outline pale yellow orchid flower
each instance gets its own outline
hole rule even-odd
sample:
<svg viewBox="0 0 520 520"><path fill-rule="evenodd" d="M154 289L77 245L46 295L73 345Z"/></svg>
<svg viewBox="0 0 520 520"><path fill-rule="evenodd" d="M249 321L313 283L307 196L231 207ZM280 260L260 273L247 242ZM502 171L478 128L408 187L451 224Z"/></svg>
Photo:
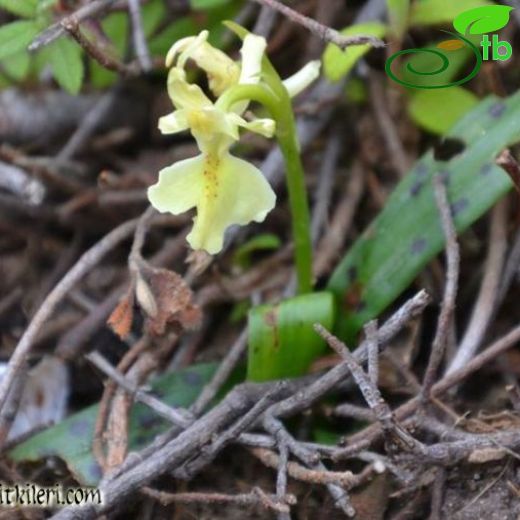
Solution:
<svg viewBox="0 0 520 520"><path fill-rule="evenodd" d="M193 228L187 238L188 242L193 249L202 249L213 255L222 249L225 229L234 224L244 225L252 221L261 222L274 207L276 196L261 172L251 163L235 157L229 153L230 146L239 139L239 126L270 138L275 132L275 122L269 118L246 120L241 116L247 107L247 102L239 102L225 112L207 97L199 86L187 82L184 67L188 59L193 59L198 66L207 73L211 90L217 97L233 85L259 83L261 74L261 63L266 44L263 38L249 34L244 40L241 51L242 59L240 66L207 42L207 31L203 31L199 36L182 39L172 46L166 58L167 66L173 65L168 76L168 93L177 110L159 119L159 128L164 135L189 129L196 141L201 152L199 156L181 161L160 171L158 183L148 188L148 197L151 203L158 211L180 214L196 206L197 212Z"/></svg>

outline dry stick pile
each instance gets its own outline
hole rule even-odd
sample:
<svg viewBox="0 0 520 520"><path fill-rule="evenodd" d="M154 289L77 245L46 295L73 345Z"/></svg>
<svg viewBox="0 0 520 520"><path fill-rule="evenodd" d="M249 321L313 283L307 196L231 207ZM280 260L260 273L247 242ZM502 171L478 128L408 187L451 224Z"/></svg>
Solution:
<svg viewBox="0 0 520 520"><path fill-rule="evenodd" d="M366 339L353 352L317 323L316 330L339 356L340 361L325 373L287 381L236 386L217 406L207 409L245 352L246 332L242 332L195 403L188 410L172 408L141 387L149 375L171 356L184 327L160 340L145 332L114 367L97 350L84 356L110 380L102 397L93 448L98 461L105 472L101 485L104 505L61 509L53 518L92 518L124 507L126 499L138 492L162 503L186 503L259 505L276 513L280 519L288 519L297 498L287 491L289 478L325 487L336 507L349 516L356 514L349 493L378 473L388 470L405 489L409 489L434 467L440 476L432 487L432 518L441 514L445 469L463 460L483 461L514 453L520 444L520 437L515 429L477 435L454 427L451 421L437 419L440 413L450 418L450 408L439 399L520 341L520 327L516 327L475 356L476 346L466 363L439 376L452 325L459 274L459 251L444 187L439 179L434 188L446 242L447 269L444 295L423 383L415 382L413 374L405 373L417 393L393 411L379 391L380 355L392 357L384 348L404 329L421 316L430 299L423 290L406 302L380 327L373 321L365 327ZM72 266L68 265L36 311L10 359L8 370L0 385L0 437L5 441L16 406L27 358L58 305L67 299L80 302L88 313L61 337L57 352L68 360L80 355L89 339L103 324L122 294L136 295L145 314L150 317L157 313L145 283L159 273L156 265L164 265L182 255L186 220L158 217L148 210L139 218L122 223L84 253ZM135 76L154 67L144 40L139 1L94 0L47 30L30 45L34 51L68 32L94 60L124 76ZM179 480L190 480L210 465L230 444L241 444L251 456L277 471L275 493L254 486L249 492L237 494L190 492L168 493L151 488L156 478L168 474ZM363 165L357 162L323 239L317 240L325 226L325 211L332 197L332 178L339 156L339 141L331 138L318 187L319 197L313 215L313 236L317 245L316 273L322 276L338 254L363 189ZM329 393L338 391L355 384L369 407L365 408L346 403L336 407L334 414L372 422L367 428L345 439L341 447L297 440L288 430L282 420L307 411ZM126 64L115 61L83 36L80 26L84 20L105 11L113 4L129 4L137 62ZM105 300L96 306L73 289L111 251L133 235L134 241L128 263L129 281L116 280ZM291 274L285 262L290 251L286 248L228 284L229 301L268 288L283 288ZM140 452L127 454L127 419L133 399L144 404L173 425ZM300 139L303 151L330 121L333 109L329 102L342 93L343 84L331 86L321 81L306 100L308 107L316 106L312 117L299 117ZM256 0L262 4L261 33L268 35L275 21L273 8L323 39L342 45L353 44L334 31L272 0ZM91 136L114 102L114 90L91 105L86 118L59 154L61 167L67 164ZM93 191L81 199L75 182L59 183L77 198L58 213L52 210L35 209L11 200L1 199L23 214L65 224L67 212L100 196ZM484 312L488 326L491 319L490 302L502 299L517 264L520 237L512 251L501 286L496 279L490 282L492 297L482 298L473 313ZM141 254L146 235L155 226L173 226L180 228L175 238L166 243L149 263ZM6 148L1 153L17 167L36 169L55 182L60 178L50 165L36 164ZM281 156L272 150L261 168L275 187L282 181ZM194 297L201 306L222 299L222 284L211 282L199 289ZM396 133L377 88L372 92L376 114L383 123L384 138ZM330 470L327 464L354 458L366 463L360 472ZM381 16L384 1L370 0L358 21ZM387 139L387 145L395 151L396 171L405 171L406 156L395 139ZM14 290L0 301L0 314L7 311L22 295ZM269 286L261 283L274 264L281 273ZM498 258L489 254L489 272L493 272L505 257L505 246ZM123 194L123 202L144 200L142 190ZM471 345L479 345L486 331L480 328ZM518 406L518 388L510 387L511 401ZM493 220L492 239L503 228ZM199 273L192 271L184 278L194 280ZM191 316L182 316L181 324L186 324ZM243 16L250 16L250 6L246 6ZM379 40L362 40L378 46Z"/></svg>

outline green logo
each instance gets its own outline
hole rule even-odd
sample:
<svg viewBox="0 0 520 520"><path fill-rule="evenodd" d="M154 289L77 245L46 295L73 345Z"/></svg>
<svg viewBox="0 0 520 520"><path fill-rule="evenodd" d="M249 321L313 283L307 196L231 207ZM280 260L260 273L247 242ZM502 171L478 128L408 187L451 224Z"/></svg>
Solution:
<svg viewBox="0 0 520 520"><path fill-rule="evenodd" d="M488 33L492 33L501 29L509 23L510 13L514 8L506 6L493 5L480 7L463 12L455 18L453 25L457 33L443 31L453 37L437 44L435 48L424 48L406 49L398 52L389 57L385 65L386 74L394 81L409 88L428 89L437 89L460 85L469 81L477 75L480 70L483 61L493 60L498 61L506 61L512 57L512 45L506 41L500 41L497 34L493 34L491 38ZM449 81L450 58L454 52L465 47L470 48L476 62L473 68L464 78L454 81ZM393 66L397 59L407 55L411 57L400 71L401 78L397 76ZM482 55L479 48L477 36L482 35L479 45L482 49ZM439 84L434 83L436 78L442 79ZM422 58L418 61L413 59L417 57Z"/></svg>

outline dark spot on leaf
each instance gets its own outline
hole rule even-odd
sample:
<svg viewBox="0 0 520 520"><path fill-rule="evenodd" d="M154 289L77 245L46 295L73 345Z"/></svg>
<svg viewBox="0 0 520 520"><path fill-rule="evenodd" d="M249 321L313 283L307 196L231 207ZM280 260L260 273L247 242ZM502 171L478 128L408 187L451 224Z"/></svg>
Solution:
<svg viewBox="0 0 520 520"><path fill-rule="evenodd" d="M429 171L429 167L425 164L421 163L417 165L415 169L415 173L418 178L423 179L427 176Z"/></svg>
<svg viewBox="0 0 520 520"><path fill-rule="evenodd" d="M359 301L355 307L355 311L358 313L360 313L364 310L365 310L367 305L366 302L362 301Z"/></svg>
<svg viewBox="0 0 520 520"><path fill-rule="evenodd" d="M480 174L483 176L487 176L488 175L492 172L493 166L493 165L488 163L483 165L480 170Z"/></svg>
<svg viewBox="0 0 520 520"><path fill-rule="evenodd" d="M448 161L465 150L466 146L463 140L456 138L444 138L439 144L435 146L434 151L434 159L438 161Z"/></svg>
<svg viewBox="0 0 520 520"><path fill-rule="evenodd" d="M152 414L144 414L138 418L138 421L140 428L145 429L149 429L159 425L163 422L159 416Z"/></svg>
<svg viewBox="0 0 520 520"><path fill-rule="evenodd" d="M273 337L273 348L277 350L280 346L280 341L278 327L278 307L274 307L268 311L263 315L263 319L266 325L272 329Z"/></svg>
<svg viewBox="0 0 520 520"><path fill-rule="evenodd" d="M445 169L446 170L440 170L438 174L443 184L447 185L449 183L450 179L450 171Z"/></svg>
<svg viewBox="0 0 520 520"><path fill-rule="evenodd" d="M156 397L160 399L164 399L165 395L165 391L159 389L155 389L149 392Z"/></svg>
<svg viewBox="0 0 520 520"><path fill-rule="evenodd" d="M358 273L357 268L356 266L352 266L348 269L347 276L348 274L348 278L351 283L354 282L357 277Z"/></svg>
<svg viewBox="0 0 520 520"><path fill-rule="evenodd" d="M344 302L343 300L345 310L348 312L356 309L357 305L361 302L361 296L363 288L361 283L359 281L355 281L352 285L346 292L344 298Z"/></svg>
<svg viewBox="0 0 520 520"><path fill-rule="evenodd" d="M416 181L411 187L409 192L411 197L416 197L420 192L424 184L422 181Z"/></svg>
<svg viewBox="0 0 520 520"><path fill-rule="evenodd" d="M147 444L150 440L149 435L143 434L142 435L138 435L136 436L133 444L135 447L139 447Z"/></svg>
<svg viewBox="0 0 520 520"><path fill-rule="evenodd" d="M198 386L202 383L202 379L200 375L196 372L192 371L188 371L183 374L183 380L187 385L192 386Z"/></svg>
<svg viewBox="0 0 520 520"><path fill-rule="evenodd" d="M100 467L97 463L97 462L94 461L89 464L87 472L88 472L89 478L96 481L100 480L102 476L102 472Z"/></svg>
<svg viewBox="0 0 520 520"><path fill-rule="evenodd" d="M272 310L267 311L263 317L266 325L273 328L277 326L277 314L276 309L272 309Z"/></svg>
<svg viewBox="0 0 520 520"><path fill-rule="evenodd" d="M418 254L422 253L425 249L427 245L427 240L424 238L417 238L412 242L411 247L411 253L414 254Z"/></svg>
<svg viewBox="0 0 520 520"><path fill-rule="evenodd" d="M72 422L69 426L69 432L73 435L86 435L91 429L91 425L89 421L85 419L80 419Z"/></svg>
<svg viewBox="0 0 520 520"><path fill-rule="evenodd" d="M489 115L494 118L498 118L501 117L506 109L506 104L501 102L498 102L494 104L489 108Z"/></svg>
<svg viewBox="0 0 520 520"><path fill-rule="evenodd" d="M451 206L452 215L455 217L459 214L468 206L469 202L466 198L461 198L454 202Z"/></svg>

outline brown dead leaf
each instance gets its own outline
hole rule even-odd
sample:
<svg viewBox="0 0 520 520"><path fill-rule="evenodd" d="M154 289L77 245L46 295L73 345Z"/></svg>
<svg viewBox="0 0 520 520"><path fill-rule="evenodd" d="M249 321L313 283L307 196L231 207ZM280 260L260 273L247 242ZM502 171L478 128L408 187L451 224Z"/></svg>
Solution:
<svg viewBox="0 0 520 520"><path fill-rule="evenodd" d="M122 339L126 338L130 332L133 319L134 289L132 285L121 299L118 304L112 312L107 321L107 323L116 334Z"/></svg>
<svg viewBox="0 0 520 520"><path fill-rule="evenodd" d="M356 518L362 519L379 520L383 520L388 503L388 496L390 488L390 480L387 474L375 475L371 482L361 490L353 492L351 496L352 503L357 513Z"/></svg>
<svg viewBox="0 0 520 520"><path fill-rule="evenodd" d="M200 308L193 303L193 293L182 277L172 271L165 269L150 268L142 272L144 278L155 301L156 307L156 311L153 316L147 315L146 325L150 333L154 335L163 335L168 324L173 324L188 330L196 328L200 324L201 315Z"/></svg>

